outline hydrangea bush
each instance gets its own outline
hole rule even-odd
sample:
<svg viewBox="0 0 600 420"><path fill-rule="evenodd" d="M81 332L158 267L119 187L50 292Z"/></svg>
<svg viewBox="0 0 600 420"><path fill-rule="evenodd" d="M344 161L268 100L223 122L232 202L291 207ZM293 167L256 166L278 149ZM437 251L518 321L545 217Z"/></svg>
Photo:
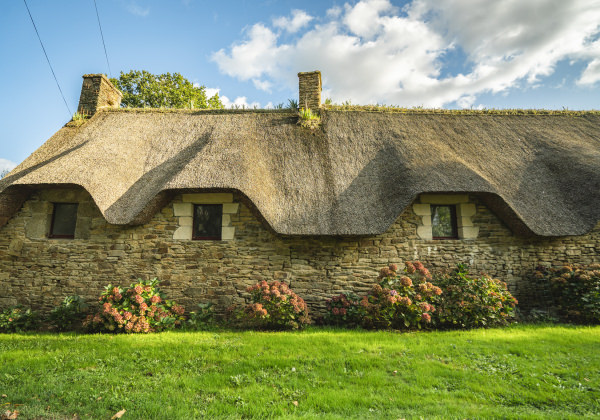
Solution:
<svg viewBox="0 0 600 420"><path fill-rule="evenodd" d="M485 275L478 277L471 276L466 266L459 264L453 272L435 275L435 282L444 292L436 301L438 310L435 315L435 319L439 326L446 328L467 328L495 326L508 324L513 318L515 306L518 302L507 289L506 283Z"/></svg>
<svg viewBox="0 0 600 420"><path fill-rule="evenodd" d="M99 300L102 305L102 310L94 315L89 315L83 324L93 331L139 333L155 332L178 327L184 320L185 307L166 299L158 287L159 280L155 279L148 281L139 280L126 288L110 285L106 286Z"/></svg>
<svg viewBox="0 0 600 420"><path fill-rule="evenodd" d="M80 327L83 319L85 318L88 306L82 298L77 295L65 297L62 303L51 311L48 317L48 320L52 326L57 331L66 331L74 329L78 326Z"/></svg>
<svg viewBox="0 0 600 420"><path fill-rule="evenodd" d="M15 332L19 332L36 329L40 326L40 318L38 313L22 306L18 305L7 308L0 313L0 332L5 332L10 333Z"/></svg>
<svg viewBox="0 0 600 420"><path fill-rule="evenodd" d="M361 322L361 316L359 306L359 297L352 293L345 294L343 293L326 300L326 305L327 311L324 320L326 324L351 327L359 326Z"/></svg>
<svg viewBox="0 0 600 420"><path fill-rule="evenodd" d="M307 307L303 299L293 292L285 282L274 281L269 284L265 280L247 289L251 296L251 302L241 308L235 306L228 308L226 316L228 320L232 325L245 328L276 330L295 329L303 328L311 323Z"/></svg>
<svg viewBox="0 0 600 420"><path fill-rule="evenodd" d="M430 282L431 274L419 261L406 263L403 271L399 273L396 265L392 264L382 269L378 278L379 283L374 285L369 294L361 299L360 306L361 324L367 328L381 328L408 329L429 327L432 321L432 314L437 310L433 304L434 298L442 293L441 289Z"/></svg>
<svg viewBox="0 0 600 420"><path fill-rule="evenodd" d="M575 266L567 265L561 268L551 268L539 267L531 276L538 281L543 280L549 284L555 305L561 317L564 321L580 323L600 323L600 264L594 264L587 266Z"/></svg>

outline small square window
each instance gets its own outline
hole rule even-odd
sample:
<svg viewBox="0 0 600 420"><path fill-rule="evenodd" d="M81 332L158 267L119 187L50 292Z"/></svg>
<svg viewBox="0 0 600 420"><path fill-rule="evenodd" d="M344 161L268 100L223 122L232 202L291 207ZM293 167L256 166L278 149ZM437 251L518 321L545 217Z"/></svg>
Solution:
<svg viewBox="0 0 600 420"><path fill-rule="evenodd" d="M222 204L216 205L195 205L194 208L193 228L192 239L195 240L221 240L222 224Z"/></svg>
<svg viewBox="0 0 600 420"><path fill-rule="evenodd" d="M431 205L432 233L433 239L457 239L458 235L456 213L456 206L452 205Z"/></svg>
<svg viewBox="0 0 600 420"><path fill-rule="evenodd" d="M74 239L77 217L78 203L54 203L53 208L52 219L49 236L51 238L57 238Z"/></svg>

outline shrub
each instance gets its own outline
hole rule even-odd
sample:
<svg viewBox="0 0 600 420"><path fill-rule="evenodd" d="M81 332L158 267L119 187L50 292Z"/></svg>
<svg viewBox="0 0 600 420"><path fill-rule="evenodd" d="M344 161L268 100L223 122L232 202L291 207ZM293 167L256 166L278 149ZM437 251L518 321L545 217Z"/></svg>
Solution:
<svg viewBox="0 0 600 420"><path fill-rule="evenodd" d="M252 303L247 304L241 309L235 306L229 308L226 315L229 322L235 326L246 328L264 329L273 330L298 329L310 324L307 307L303 299L294 293L287 284L276 281L269 283L263 281L247 289L250 293Z"/></svg>
<svg viewBox="0 0 600 420"><path fill-rule="evenodd" d="M354 327L360 325L361 319L359 307L359 297L352 293L345 294L343 293L326 300L327 313L324 318L325 324L350 327Z"/></svg>
<svg viewBox="0 0 600 420"><path fill-rule="evenodd" d="M459 264L456 269L450 273L437 275L435 281L443 290L443 294L437 299L438 309L435 318L439 325L448 328L470 328L486 326L505 325L512 319L517 301L508 290L505 283L485 275L478 277L470 276L467 267Z"/></svg>
<svg viewBox="0 0 600 420"><path fill-rule="evenodd" d="M180 325L184 318L184 307L165 299L158 287L159 280L155 279L148 281L138 279L137 283L133 283L127 289L117 286L107 285L99 300L103 307L102 311L87 317L84 325L94 331L141 333L155 332L174 328Z"/></svg>
<svg viewBox="0 0 600 420"><path fill-rule="evenodd" d="M562 319L569 322L584 323L600 323L600 264L594 264L589 266L572 266L568 265L561 268L550 268L540 267L533 273L532 277L536 280L546 280L550 286L554 303Z"/></svg>
<svg viewBox="0 0 600 420"><path fill-rule="evenodd" d="M422 328L428 326L432 320L432 314L437 310L433 304L434 298L442 293L441 289L430 282L431 274L419 261L412 263L406 261L404 270L402 274L398 274L396 265L392 264L382 269L379 276L379 283L374 286L369 294L361 299L360 306L361 323L366 328L390 328L401 329Z"/></svg>
<svg viewBox="0 0 600 420"><path fill-rule="evenodd" d="M205 329L210 326L214 325L214 311L213 307L211 303L203 303L198 305L198 310L188 312L188 316L183 328L193 330L198 330Z"/></svg>
<svg viewBox="0 0 600 420"><path fill-rule="evenodd" d="M50 313L48 319L51 325L58 331L66 331L72 329L82 321L85 316L88 306L80 296L75 295L66 297L60 305L60 306L54 308Z"/></svg>
<svg viewBox="0 0 600 420"><path fill-rule="evenodd" d="M40 320L38 313L20 305L16 305L8 308L1 312L0 313L0 332L20 332L39 328Z"/></svg>

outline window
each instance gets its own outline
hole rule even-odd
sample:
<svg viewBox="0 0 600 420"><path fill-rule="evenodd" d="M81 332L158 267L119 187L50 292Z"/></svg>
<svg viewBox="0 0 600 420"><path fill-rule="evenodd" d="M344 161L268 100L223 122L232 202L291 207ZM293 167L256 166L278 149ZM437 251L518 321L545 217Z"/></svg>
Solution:
<svg viewBox="0 0 600 420"><path fill-rule="evenodd" d="M456 206L452 205L431 205L431 217L432 233L433 239L458 239L458 234L456 212Z"/></svg>
<svg viewBox="0 0 600 420"><path fill-rule="evenodd" d="M203 205L194 205L192 240L221 240L223 205L221 204Z"/></svg>
<svg viewBox="0 0 600 420"><path fill-rule="evenodd" d="M53 203L53 209L52 218L49 236L51 238L57 238L74 239L77 217L78 203Z"/></svg>

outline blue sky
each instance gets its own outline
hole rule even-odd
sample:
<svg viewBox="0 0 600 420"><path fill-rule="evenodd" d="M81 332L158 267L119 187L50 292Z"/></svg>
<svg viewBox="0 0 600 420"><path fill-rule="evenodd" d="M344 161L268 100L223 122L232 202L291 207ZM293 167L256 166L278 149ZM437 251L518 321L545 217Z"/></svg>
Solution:
<svg viewBox="0 0 600 420"><path fill-rule="evenodd" d="M497 108L600 109L600 0L435 0L289 1L111 0L96 0L104 33L112 75L132 69L144 69L154 73L177 72L209 89L209 94L218 90L227 104L268 107L297 97L297 72L320 69L323 73L324 95L339 103L348 100L358 104L377 103L410 106L465 108ZM57 88L22 0L4 1L0 7L1 92L4 99L0 104L0 170L9 169L23 160L71 118ZM27 0L71 113L77 108L83 73L109 73L92 0Z"/></svg>

